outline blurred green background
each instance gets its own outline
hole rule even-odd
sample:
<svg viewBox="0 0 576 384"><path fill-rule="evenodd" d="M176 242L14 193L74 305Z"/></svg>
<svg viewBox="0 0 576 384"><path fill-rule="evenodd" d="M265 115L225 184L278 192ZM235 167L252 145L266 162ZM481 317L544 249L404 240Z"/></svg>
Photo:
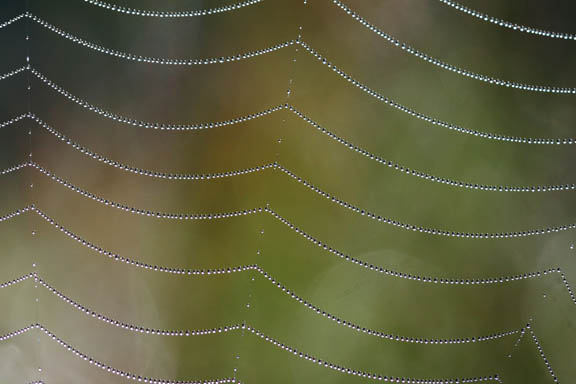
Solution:
<svg viewBox="0 0 576 384"><path fill-rule="evenodd" d="M117 254L152 264L185 268L220 268L256 263L302 298L343 319L382 332L422 338L464 338L518 329L530 321L560 383L576 379L576 309L558 275L491 286L451 286L419 283L385 276L348 263L316 246L268 214L207 221L168 220L132 215L87 199L31 169L0 176L0 216L34 202L45 213L82 238ZM369 151L413 169L468 182L503 185L539 185L575 183L575 146L529 145L485 140L431 125L385 105L354 87L297 46L239 62L201 66L166 66L127 61L88 50L29 21L31 64L55 83L96 106L140 120L177 124L221 121L247 115L287 102L332 132ZM186 277L143 270L112 260L73 241L37 215L29 213L0 224L0 281L7 281L37 269L41 277L80 304L120 321L163 330L209 328L246 322L279 341L324 360L358 370L395 377L450 378L500 374L504 383L549 383L554 382L528 334L515 349L516 335L494 341L461 345L417 345L384 340L348 329L303 307L254 271L218 276ZM30 11L69 33L108 48L148 56L179 58L219 57L255 50L293 39L298 35L345 72L395 101L433 117L479 131L525 137L576 137L576 96L533 93L490 85L445 71L393 47L326 0L272 0L231 12L202 17L167 19L122 15L78 0L30 1ZM210 173L247 168L276 161L324 190L363 209L407 223L465 232L509 232L575 223L575 192L506 193L465 190L404 175L347 149L286 110L236 125L191 132L159 131L117 123L78 106L31 77L31 111L71 139L108 158L140 168L171 173ZM131 174L90 159L27 119L0 129L0 169L31 159L68 181L99 196L134 207L176 213L212 213L270 206L279 214L327 245L372 264L407 273L448 278L489 278L561 267L571 285L576 286L574 231L520 239L456 239L420 234L379 223L340 207L275 170L210 181L170 181ZM29 281L0 290L0 331L1 335L37 321L82 352L113 367L145 376L176 380L235 377L245 383L362 383L370 380L333 371L292 355L246 332L184 338L137 334L94 320ZM524 83L576 87L576 43L524 34L484 23L433 0L348 0L347 5L389 34L440 60L483 74ZM21 383L40 379L48 383L121 383L127 380L90 365L36 331L0 343L0 383ZM466 0L465 5L509 21L555 31L576 33L575 3L531 0L513 2ZM0 74L25 64L25 20L0 30ZM27 111L26 72L0 82L0 122ZM190 10L227 5L230 1L191 1L115 0L117 5L154 10ZM3 0L0 5L1 22L25 11L24 0Z"/></svg>

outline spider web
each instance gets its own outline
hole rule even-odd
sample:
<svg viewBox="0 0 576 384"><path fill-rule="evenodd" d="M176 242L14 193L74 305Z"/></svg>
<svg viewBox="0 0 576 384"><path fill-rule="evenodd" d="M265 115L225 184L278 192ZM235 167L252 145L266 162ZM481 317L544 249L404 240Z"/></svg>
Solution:
<svg viewBox="0 0 576 384"><path fill-rule="evenodd" d="M0 34L5 57L2 61L1 188L2 299L0 377L10 382L53 382L100 383L135 381L160 383L359 382L453 383L476 382L560 382L575 376L570 357L574 342L573 244L574 130L571 36L550 26L515 28L515 24L453 1L393 3L288 0L179 4L161 10L155 2L124 4L92 0L67 0L57 4L8 2L3 6ZM542 55L555 58L549 68L541 64ZM524 25L539 25L537 16Z"/></svg>

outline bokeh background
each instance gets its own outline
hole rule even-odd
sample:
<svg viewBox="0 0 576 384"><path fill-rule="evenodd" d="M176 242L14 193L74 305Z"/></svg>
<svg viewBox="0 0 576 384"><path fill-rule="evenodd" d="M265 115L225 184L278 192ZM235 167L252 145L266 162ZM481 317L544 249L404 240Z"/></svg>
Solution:
<svg viewBox="0 0 576 384"><path fill-rule="evenodd" d="M375 330L412 337L463 338L517 329L530 321L560 382L576 379L576 309L558 275L492 286L452 286L417 283L373 273L329 254L266 213L209 221L166 220L129 214L85 198L30 168L0 177L0 216L32 203L74 233L107 250L148 263L181 268L222 268L256 263L304 299L341 318ZM443 177L483 184L536 185L575 183L575 145L528 145L485 140L434 126L395 110L354 87L297 46L235 63L183 67L132 62L101 54L64 39L33 22L20 21L0 30L0 74L25 64L27 23L31 65L74 95L112 112L144 121L181 124L220 121L250 114L288 102L329 130L364 149L405 166ZM513 336L489 342L460 345L419 345L383 340L348 329L310 311L253 271L220 276L188 277L142 270L110 259L75 242L35 214L27 213L0 224L0 281L7 281L33 271L66 295L89 308L120 321L160 329L200 329L246 322L277 340L319 358L351 368L391 376L422 378L474 377L499 373L505 383L551 383L552 379L531 338ZM350 75L393 100L436 118L480 131L524 137L576 137L576 96L533 93L485 84L432 66L387 43L326 0L270 0L235 11L203 17L164 19L119 14L78 0L28 1L31 12L72 34L109 48L146 56L177 58L219 57L257 50L298 36ZM213 173L252 167L276 161L322 189L364 209L407 223L466 232L507 232L575 223L575 192L507 193L464 190L401 174L347 149L286 110L230 126L191 132L162 131L121 124L78 106L31 76L31 109L37 116L78 143L106 157L135 167L170 173ZM71 183L104 198L135 207L164 212L214 213L270 206L282 216L331 247L371 263L407 273L448 278L489 278L561 267L571 285L576 286L574 231L520 239L481 240L438 237L394 228L338 206L275 170L216 180L172 181L131 174L88 158L29 119L0 129L0 169L32 159ZM369 380L336 372L292 355L246 332L184 338L133 333L95 320L30 281L0 290L0 334L39 322L80 351L113 367L145 376L176 380L234 377L245 383L361 383ZM433 0L348 0L349 6L389 34L443 61L484 74L525 83L576 87L576 43L520 33L475 19ZM36 331L0 343L0 382L122 383L127 380L92 366ZM575 3L526 0L515 2L460 0L468 6L512 22L562 32L576 32ZM0 122L27 111L26 72L0 82ZM229 0L193 1L114 0L116 5L155 10L193 10L229 4ZM26 10L25 0L4 0L0 4L2 22Z"/></svg>

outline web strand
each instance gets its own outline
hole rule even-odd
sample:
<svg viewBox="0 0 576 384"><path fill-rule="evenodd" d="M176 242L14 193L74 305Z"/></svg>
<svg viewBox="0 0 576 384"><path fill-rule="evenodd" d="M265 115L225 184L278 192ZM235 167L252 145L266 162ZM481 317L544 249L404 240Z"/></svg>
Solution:
<svg viewBox="0 0 576 384"><path fill-rule="evenodd" d="M125 7L99 0L84 0L86 3L115 12L128 15L132 15L149 17L170 18L181 18L213 15L237 10L261 3L265 0L251 0L243 1L219 7L189 11L163 11L145 10Z"/></svg>
<svg viewBox="0 0 576 384"><path fill-rule="evenodd" d="M246 325L246 320L241 324L234 324L205 329L185 330L156 329L152 327L131 324L126 322L119 321L101 313L95 311L75 301L58 290L41 278L34 272L4 283L0 283L0 288L7 288L24 282L31 279L36 282L63 301L83 313L107 324L133 332L153 335L181 337L188 336L199 336L231 332L241 330L243 324ZM433 338L411 337L380 332L356 325L348 321L338 319L338 323L344 326L361 333L377 337L391 341L408 343L423 344L437 344L456 345L491 341L511 336L519 333L521 331L514 329L506 332L494 333L488 335L456 338ZM318 315L322 315L330 319L335 316L328 314L324 311L314 306L309 304L310 308L316 311ZM203 276L215 275L214 271L206 270L200 274ZM259 267L242 268L241 272L260 268ZM236 272L240 272L240 268L231 268Z"/></svg>
<svg viewBox="0 0 576 384"><path fill-rule="evenodd" d="M511 29L517 31L544 37L569 40L576 40L576 35L568 33L556 32L525 26L509 22L472 9L452 0L437 0L442 3L451 7L461 12L469 15L481 20L482 21L494 24L498 26Z"/></svg>
<svg viewBox="0 0 576 384"><path fill-rule="evenodd" d="M576 223L572 223L558 226L510 232L461 232L435 228L431 228L405 223L367 211L338 198L301 179L302 184L316 193L338 205L375 221L402 229L425 234L439 236L478 239L513 238L536 236L567 231L576 228ZM58 176L36 163L30 162L30 166L45 176L63 186L81 195L97 202L129 213L162 219L185 220L204 220L223 219L266 212L277 218L281 218L270 207L259 207L229 212L197 214L162 212L133 207L106 199L76 186Z"/></svg>
<svg viewBox="0 0 576 384"><path fill-rule="evenodd" d="M0 336L0 341L7 340L18 336L35 329L39 329L52 340L82 359L97 367L114 374L130 380L156 384L206 384L239 383L232 378L205 380L183 381L178 379L178 381L145 377L118 369L101 362L81 352L60 338L43 326L39 324L33 324L4 335ZM362 377L373 380L386 381L392 381L397 379L394 377L390 377L375 373L361 371L332 363L302 352L290 346L270 337L255 329L248 326L243 326L248 332L284 351L288 352L296 357L338 372L344 374ZM487 375L465 378L445 378L423 379L403 377L398 379L405 383L416 384L426 384L432 382L440 384L467 383L481 383L499 381L499 375Z"/></svg>
<svg viewBox="0 0 576 384"><path fill-rule="evenodd" d="M366 269L389 277L405 279L413 282L456 286L473 285L480 286L498 284L506 284L518 281L541 278L556 273L560 274L561 280L574 304L576 304L576 298L563 272L560 267L549 268L541 271L527 272L521 274L500 276L487 278L439 277L412 274L388 269L382 266L371 264L333 248L311 236L278 215L277 219L282 221L297 233L325 251L341 258L346 261ZM116 261L124 263L129 265L154 271L180 275L218 275L255 270L275 284L285 292L292 292L273 278L258 265L249 265L216 269L198 270L163 266L155 264L149 264L121 256L113 252L104 249L82 238L57 222L37 207L33 206L28 206L0 217L0 222L7 221L27 212L32 212L37 214L62 233L86 247ZM301 299L298 296L293 296L293 298Z"/></svg>
<svg viewBox="0 0 576 384"><path fill-rule="evenodd" d="M359 23L377 35L393 45L414 56L426 62L455 73L459 75L481 81L489 84L518 89L526 91L563 94L576 94L576 88L560 87L526 84L510 81L500 79L480 74L454 66L432 57L400 41L388 34L369 22L346 5L339 0L331 0L334 4Z"/></svg>
<svg viewBox="0 0 576 384"><path fill-rule="evenodd" d="M185 174L173 172L163 172L141 168L121 163L103 156L73 141L55 129L33 114L25 114L16 117L0 125L5 126L16 123L27 116L54 136L83 154L95 160L133 174L169 180L208 180L239 176L260 172L270 169L275 169L286 174L295 180L308 186L312 184L306 182L289 170L276 162L243 169L226 171L217 173L193 174ZM348 149L379 163L391 169L409 176L417 177L427 181L443 184L453 187L492 192L550 192L576 190L576 184L539 185L523 186L499 185L489 185L455 180L436 176L417 170L409 168L371 153L341 138L318 124L308 117L289 105L287 108L310 125L337 142L343 145ZM4 173L10 172L10 168L4 171Z"/></svg>
<svg viewBox="0 0 576 384"><path fill-rule="evenodd" d="M576 143L576 138L537 138L503 135L470 129L440 120L411 109L388 98L368 87L350 76L334 65L304 42L298 42L302 47L322 63L353 85L371 96L400 111L431 124L457 132L485 139L512 143L546 145L570 145ZM92 104L72 94L50 80L36 69L31 66L29 69L38 79L63 96L90 111L112 120L129 125L165 131L191 131L215 128L236 124L260 118L283 109L288 109L300 115L295 107L289 104L277 105L261 111L228 120L193 124L178 124L155 122L146 122L133 118L119 115ZM26 70L26 66L0 76L0 80L13 76Z"/></svg>
<svg viewBox="0 0 576 384"><path fill-rule="evenodd" d="M49 30L75 43L105 54L126 60L153 64L174 65L200 65L228 63L247 59L273 52L296 44L298 40L291 40L273 45L269 47L258 50L235 55L201 59L175 59L144 56L110 49L77 37L53 25L31 13L27 12L12 19L0 25L1 29L25 17L30 19ZM562 94L576 94L576 88L549 86L526 84L504 80L472 72L441 61L419 51L387 34L357 14L339 0L331 0L334 4L362 25L395 46L418 58L441 68L455 73L459 75L495 85L527 91Z"/></svg>

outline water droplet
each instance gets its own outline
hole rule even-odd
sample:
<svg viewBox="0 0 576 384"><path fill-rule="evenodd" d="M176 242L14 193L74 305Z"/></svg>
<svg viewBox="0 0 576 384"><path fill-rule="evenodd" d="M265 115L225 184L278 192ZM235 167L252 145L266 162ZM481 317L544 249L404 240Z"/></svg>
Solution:
<svg viewBox="0 0 576 384"><path fill-rule="evenodd" d="M249 303L245 305L247 306L245 307L250 308L250 304Z"/></svg>
<svg viewBox="0 0 576 384"><path fill-rule="evenodd" d="M574 248L574 244L570 244L570 249L573 250Z"/></svg>
<svg viewBox="0 0 576 384"><path fill-rule="evenodd" d="M30 233L32 233L32 235L36 235L36 231L34 230Z"/></svg>
<svg viewBox="0 0 576 384"><path fill-rule="evenodd" d="M280 138L276 141L280 144L282 143L282 139Z"/></svg>
<svg viewBox="0 0 576 384"><path fill-rule="evenodd" d="M36 263L34 263L32 265L34 269L36 267Z"/></svg>

